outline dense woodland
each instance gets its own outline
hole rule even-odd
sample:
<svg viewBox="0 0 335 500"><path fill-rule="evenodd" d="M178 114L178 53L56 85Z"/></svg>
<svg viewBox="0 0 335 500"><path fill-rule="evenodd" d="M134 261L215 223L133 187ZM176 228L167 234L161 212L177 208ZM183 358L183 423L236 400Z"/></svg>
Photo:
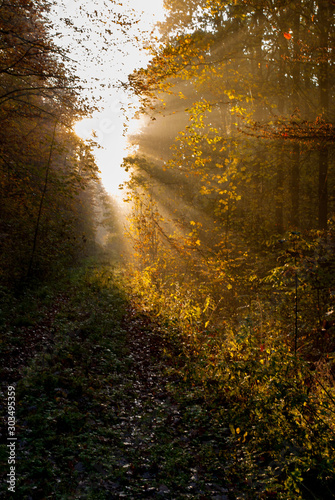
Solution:
<svg viewBox="0 0 335 500"><path fill-rule="evenodd" d="M148 308L164 318L175 318L184 331L183 343L190 359L188 378L207 387L209 397L217 396L231 401L242 437L238 438L253 468L268 445L273 451L270 458L287 456L286 472L295 470L300 479L295 481L288 473L287 483L303 484L304 475L321 473L319 464L328 456L334 473L334 453L325 442L316 452L316 427L325 425L333 436L334 386L334 286L335 282L334 185L334 3L328 0L312 1L165 1L168 11L166 21L160 25L161 39L152 44L152 60L148 66L129 75L128 86L141 99L138 114L142 127L131 139L138 152L124 160L124 166L133 172L128 195L135 203L129 232L136 250L140 271L133 271L142 299ZM305 465L299 450L313 450ZM328 498L324 491L320 496L313 490L308 498ZM306 484L297 488L295 494L304 490Z"/></svg>
<svg viewBox="0 0 335 500"><path fill-rule="evenodd" d="M50 32L52 25L49 16L51 5L44 1L11 1L1 3L0 12L0 145L0 175L1 197L0 220L0 285L19 285L34 278L43 278L70 264L79 257L90 253L95 245L96 207L101 207L106 196L98 176L98 169L92 151L94 143L82 141L73 131L73 124L93 110L95 103L87 101L84 83L77 76L68 50L54 43Z"/></svg>
<svg viewBox="0 0 335 500"><path fill-rule="evenodd" d="M128 138L134 152L124 159L123 167L130 172L130 180L122 187L130 216L124 230L128 247L123 243L121 211L112 204L102 185L93 152L94 142L81 140L73 131L74 122L90 113L95 105L85 99L85 85L77 75L67 51L53 42L48 3L43 0L7 0L0 5L0 245L1 331L5 332L1 353L10 353L11 331L19 344L34 320L16 316L41 289L56 276L64 275L74 299L58 294L53 316L59 345L47 342L44 359L36 357L21 386L22 410L28 412L26 428L38 437L38 417L47 400L50 425L42 428L48 442L28 440L24 461L23 498L27 498L33 481L28 472L31 465L38 485L36 498L119 498L128 494L130 498L220 498L227 498L334 499L335 479L335 326L334 17L335 3L331 0L165 0L166 18L145 48L152 54L148 67L136 70L118 85L137 99L138 131ZM137 452L145 466L134 455L126 472L119 457L109 455L129 437L108 434L112 411L125 421L127 404L116 398L130 390L124 381L112 406L109 390L139 357L133 353L128 364L117 360L127 353L124 338L130 338L128 349L145 342L143 331L150 331L151 352L158 356L170 399L183 410L176 421L167 402L166 415L154 422L157 443ZM105 270L71 279L75 266L97 256L104 259ZM105 429L97 449L88 436L97 422ZM43 464L35 457L48 445L56 448ZM132 305L120 327L121 300ZM91 465L97 453L109 458L109 465ZM56 447L63 439L71 444L73 455ZM104 249L97 234L109 231ZM187 425L189 441L182 440L182 425ZM129 26L117 14L113 23ZM111 342L108 324L118 333ZM56 495L49 484L59 478ZM86 448L75 452L78 446L79 435ZM142 392L149 390L138 373ZM163 453L173 457L169 466ZM62 465L71 462L70 473ZM152 398L157 403L157 387Z"/></svg>

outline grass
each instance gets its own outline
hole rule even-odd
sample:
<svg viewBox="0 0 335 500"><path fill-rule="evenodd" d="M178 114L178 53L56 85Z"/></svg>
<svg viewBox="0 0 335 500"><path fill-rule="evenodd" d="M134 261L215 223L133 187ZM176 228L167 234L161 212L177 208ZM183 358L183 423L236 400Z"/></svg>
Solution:
<svg viewBox="0 0 335 500"><path fill-rule="evenodd" d="M8 321L4 321L2 349L3 360L2 389L5 397L6 385L16 383L17 419L16 493L18 498L47 499L179 498L210 499L331 499L334 480L334 439L331 431L333 404L331 395L310 390L309 371L281 343L279 338L271 345L261 346L248 327L234 335L226 326L225 332L200 331L188 321L181 325L173 317L155 316L154 311L135 296L136 288L124 282L128 276L106 267L90 266L76 271L55 288L32 291L6 305ZM7 475L6 408L2 405L3 440L0 449L3 477ZM20 361L6 370L5 360L8 354L17 356ZM28 310L32 324L22 321ZM5 493L6 483L2 482L0 493ZM38 303L38 307L28 308L29 303Z"/></svg>
<svg viewBox="0 0 335 500"><path fill-rule="evenodd" d="M121 290L117 277L107 269L92 269L77 273L62 290L62 299L52 317L52 338L34 356L25 358L25 367L16 368L12 373L16 378L17 421L16 494L21 498L33 499L56 498L209 498L218 494L224 499L227 492L224 477L212 468L214 437L210 431L208 435L199 427L198 415L189 411L190 400L186 405L177 402L167 387L163 373L166 369L162 356L162 345L161 327L131 305ZM17 339L31 326L16 322L15 329ZM6 442L2 442L1 452L4 463L2 473L6 475ZM5 494L6 483L2 482L1 489ZM7 383L14 383L4 379L3 392ZM37 320L43 323L42 313ZM44 315L49 315L47 306ZM194 416L197 423L194 428Z"/></svg>
<svg viewBox="0 0 335 500"><path fill-rule="evenodd" d="M334 498L335 478L335 400L332 370L333 348L329 343L329 350L323 354L323 364L315 363L309 356L296 354L292 348L292 335L288 333L290 326L275 321L271 304L268 309L266 300L257 304L257 312L261 309L261 325L258 320L234 322L226 320L206 326L196 311L203 309L194 299L191 309L181 297L162 287L157 291L157 275L151 280L148 269L144 280L143 273L132 271L131 291L137 293L138 306L159 317L166 326L163 333L169 344L165 354L171 360L169 389L181 406L185 406L184 419L189 415L193 428L205 435L210 428L212 437L202 447L202 451L209 447L208 455L215 470L223 470L227 486L231 486L233 498L259 498L328 500ZM314 348L318 343L312 330L309 334L309 354L319 353ZM197 289L184 287L184 296L195 296ZM307 305L300 300L300 310L311 308L307 293Z"/></svg>

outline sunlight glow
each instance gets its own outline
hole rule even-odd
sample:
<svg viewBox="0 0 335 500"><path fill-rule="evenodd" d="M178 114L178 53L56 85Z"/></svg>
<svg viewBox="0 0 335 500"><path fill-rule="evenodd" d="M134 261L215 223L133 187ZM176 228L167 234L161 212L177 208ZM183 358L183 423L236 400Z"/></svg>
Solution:
<svg viewBox="0 0 335 500"><path fill-rule="evenodd" d="M75 127L76 134L85 140L90 139L94 132L94 139L101 147L95 151L96 158L104 186L109 193L115 195L119 192L119 184L127 180L128 175L120 166L124 157L129 154L126 137L124 137L124 114L122 108L130 110L134 103L130 102L128 96L115 88L108 88L104 96L99 95L95 97L103 100L103 110L89 118L78 122ZM100 71L104 74L104 81L109 80L109 86L114 84L116 79L126 80L128 75L135 69L145 65L148 61L148 54L140 48L135 36L131 45L126 44L127 56L112 47L109 50L116 52L111 55L107 50L105 66L98 68L89 68L99 78ZM149 33L158 21L162 21L164 17L163 0L129 0L123 4L125 11L131 10L135 11L140 20L135 30ZM130 124L129 130L132 134L141 124L136 120ZM92 42L92 52L96 45Z"/></svg>
<svg viewBox="0 0 335 500"><path fill-rule="evenodd" d="M95 149L94 153L104 186L109 193L115 196L119 195L119 186L129 178L129 174L120 166L126 153L127 144L126 139L122 134L122 121L117 116L112 119L105 116L103 112L92 118L85 119L77 123L75 127L75 131L78 136L85 140L93 139L101 146Z"/></svg>

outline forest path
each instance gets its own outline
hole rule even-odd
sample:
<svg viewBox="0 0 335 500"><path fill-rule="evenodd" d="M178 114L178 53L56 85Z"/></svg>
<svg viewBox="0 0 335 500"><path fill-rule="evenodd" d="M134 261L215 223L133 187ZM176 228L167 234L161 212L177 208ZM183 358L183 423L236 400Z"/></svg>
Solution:
<svg viewBox="0 0 335 500"><path fill-rule="evenodd" d="M5 397L6 385L16 384L16 424L17 440L16 455L17 493L22 499L67 498L117 499L156 498L176 499L183 498L227 500L236 497L225 485L224 472L217 459L220 454L217 432L211 425L211 417L202 406L203 401L191 390L184 392L185 388L173 368L175 360L171 359L173 352L164 340L160 325L128 301L106 273L89 272L78 278L48 306L35 325L21 325L19 317L15 317L16 347L11 351L3 349L17 360L4 366L1 374L2 390ZM2 424L6 427L6 408L2 405ZM3 440L1 447L2 458L6 459L6 444ZM3 494L6 484L3 480L0 490ZM35 347L34 343L42 343L42 349ZM5 477L6 465L0 472ZM165 356L164 351L170 351L170 356ZM4 427L3 438L8 433Z"/></svg>

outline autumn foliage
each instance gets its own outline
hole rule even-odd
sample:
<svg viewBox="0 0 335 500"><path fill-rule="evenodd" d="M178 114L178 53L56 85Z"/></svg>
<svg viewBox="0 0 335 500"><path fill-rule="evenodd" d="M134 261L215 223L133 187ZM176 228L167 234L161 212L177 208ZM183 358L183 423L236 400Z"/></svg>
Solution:
<svg viewBox="0 0 335 500"><path fill-rule="evenodd" d="M67 54L53 43L48 33L47 19L49 8L48 3L43 1L17 1L3 2L0 8L0 191L1 200L0 219L0 280L2 284L12 284L36 275L40 277L77 257L82 251L94 242L94 223L89 206L93 203L93 185L97 180L98 171L89 145L82 142L72 131L74 121L88 111L84 102L80 100L78 92L80 85L77 78L66 68Z"/></svg>
<svg viewBox="0 0 335 500"><path fill-rule="evenodd" d="M254 498L329 498L334 470L334 340L333 336L334 296L334 156L333 57L331 47L334 41L333 4L322 0L318 2L266 2L252 1L166 2L168 13L166 22L161 24L162 42L152 46L153 58L148 67L133 73L127 82L141 100L142 128L132 139L138 152L123 162L133 173L128 197L136 200L129 230L136 254L131 283L143 306L181 329L178 344L188 360L180 371L182 377L202 390L222 425L229 425L236 460L227 468L232 478L239 470Z"/></svg>

